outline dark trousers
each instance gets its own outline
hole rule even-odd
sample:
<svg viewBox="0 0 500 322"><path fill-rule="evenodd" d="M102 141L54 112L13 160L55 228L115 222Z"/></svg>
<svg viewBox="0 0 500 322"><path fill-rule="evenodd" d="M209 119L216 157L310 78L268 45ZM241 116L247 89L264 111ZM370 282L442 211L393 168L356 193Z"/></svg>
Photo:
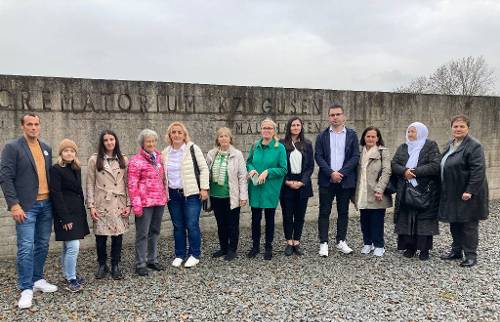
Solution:
<svg viewBox="0 0 500 322"><path fill-rule="evenodd" d="M252 232L253 248L258 249L260 248L261 226L262 212L264 209L266 226L265 229L265 249L272 249L272 245L274 236L275 218L275 213L276 209L272 208L255 208L251 207L252 217Z"/></svg>
<svg viewBox="0 0 500 322"><path fill-rule="evenodd" d="M121 255L123 235L119 235L115 236L111 236L111 261L112 265L115 265L121 262ZM102 235L96 235L97 258L99 265L104 265L107 261L107 240L108 236Z"/></svg>
<svg viewBox="0 0 500 322"><path fill-rule="evenodd" d="M217 223L220 248L223 252L231 251L236 252L238 244L239 236L240 207L230 210L230 198L223 198L211 197L211 201L214 213Z"/></svg>
<svg viewBox="0 0 500 322"><path fill-rule="evenodd" d="M338 218L337 223L337 230L336 239L337 243L342 240L346 240L348 224L348 214L350 198L355 190L353 189L343 189L339 183L333 183L328 187L319 187L319 210L318 227L319 239L321 243L328 242L329 223L331 210L334 198L336 198Z"/></svg>
<svg viewBox="0 0 500 322"><path fill-rule="evenodd" d="M479 230L479 221L469 221L471 222L457 223L450 223L450 231L453 239L452 246L453 251L458 254L462 254L462 250L463 251L467 259L476 259L477 257L478 238Z"/></svg>
<svg viewBox="0 0 500 322"><path fill-rule="evenodd" d="M377 248L383 248L385 243L384 242L384 220L386 209L360 209L360 218L361 230L363 235L363 239L364 245L373 245Z"/></svg>
<svg viewBox="0 0 500 322"><path fill-rule="evenodd" d="M300 189L298 190L290 191L287 196L280 199L281 209L282 207L283 224L284 234L286 240L293 240L300 241L304 224L304 220L308 202L308 198L300 198Z"/></svg>

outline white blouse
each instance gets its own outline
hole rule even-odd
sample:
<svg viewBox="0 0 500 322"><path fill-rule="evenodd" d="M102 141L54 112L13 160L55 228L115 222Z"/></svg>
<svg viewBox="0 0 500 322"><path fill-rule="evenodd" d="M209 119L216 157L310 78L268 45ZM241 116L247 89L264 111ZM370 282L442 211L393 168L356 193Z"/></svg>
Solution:
<svg viewBox="0 0 500 322"><path fill-rule="evenodd" d="M292 144L294 148L294 149L290 154L290 165L291 173L294 174L300 174L302 170L302 154L296 147L292 140Z"/></svg>
<svg viewBox="0 0 500 322"><path fill-rule="evenodd" d="M168 181L168 187L174 189L182 189L183 187L181 175L181 170L183 157L186 144L184 144L178 149L173 149L170 145L167 149L168 157L167 167Z"/></svg>

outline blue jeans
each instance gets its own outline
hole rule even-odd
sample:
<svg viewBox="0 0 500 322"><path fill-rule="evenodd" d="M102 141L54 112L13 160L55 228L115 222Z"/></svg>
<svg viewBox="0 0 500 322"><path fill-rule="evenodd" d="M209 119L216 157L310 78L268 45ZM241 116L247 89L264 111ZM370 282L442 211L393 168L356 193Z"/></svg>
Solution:
<svg viewBox="0 0 500 322"><path fill-rule="evenodd" d="M71 280L76 279L76 270L77 260L79 252L80 242L79 240L72 240L63 242L63 247L61 259L63 274L67 281Z"/></svg>
<svg viewBox="0 0 500 322"><path fill-rule="evenodd" d="M41 201L37 201L29 211L25 213L27 217L23 223L16 223L17 247L17 257L16 261L18 276L18 286L21 291L28 289L32 289L34 282L43 279L43 275L44 267L48 251L50 237L52 230L52 206L49 199Z"/></svg>
<svg viewBox="0 0 500 322"><path fill-rule="evenodd" d="M186 258L186 229L189 242L188 256L192 256L199 258L201 254L201 233L199 224L199 220L201 208L201 201L198 194L185 197L175 189L169 189L169 195L170 199L167 205L169 210L174 229L175 257L180 258Z"/></svg>

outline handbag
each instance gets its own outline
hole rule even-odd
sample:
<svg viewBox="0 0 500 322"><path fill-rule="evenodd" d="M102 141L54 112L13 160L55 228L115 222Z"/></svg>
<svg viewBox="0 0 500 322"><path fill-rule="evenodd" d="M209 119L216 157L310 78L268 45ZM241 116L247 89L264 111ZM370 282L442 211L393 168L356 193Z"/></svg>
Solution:
<svg viewBox="0 0 500 322"><path fill-rule="evenodd" d="M200 190L200 171L195 154L194 149L194 145L190 145L190 150L194 171L198 187ZM202 207L203 211L207 212L211 212L213 209L210 201L210 197L209 196L206 200L202 200Z"/></svg>
<svg viewBox="0 0 500 322"><path fill-rule="evenodd" d="M410 183L406 181L404 194L402 200L405 205L412 208L419 210L428 210L431 206L432 199L431 182L422 190L415 187Z"/></svg>
<svg viewBox="0 0 500 322"><path fill-rule="evenodd" d="M206 200L202 200L202 207L203 211L207 212L211 212L213 210L212 205L210 199L210 197L209 196Z"/></svg>
<svg viewBox="0 0 500 322"><path fill-rule="evenodd" d="M397 192L397 187L398 177L394 175L391 174L389 181L384 191L384 194L389 195L391 195Z"/></svg>
<svg viewBox="0 0 500 322"><path fill-rule="evenodd" d="M398 177L393 174L392 173L390 177L384 192L384 194L390 196L398 191L397 190ZM381 168L379 175L379 179L382 173L382 169ZM381 161L383 164L383 159L382 154L381 152Z"/></svg>

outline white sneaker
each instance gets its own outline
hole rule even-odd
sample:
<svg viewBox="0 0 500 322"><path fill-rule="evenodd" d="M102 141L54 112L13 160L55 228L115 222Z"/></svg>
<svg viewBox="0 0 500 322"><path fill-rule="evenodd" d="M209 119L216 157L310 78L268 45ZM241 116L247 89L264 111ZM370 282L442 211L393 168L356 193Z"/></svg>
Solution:
<svg viewBox="0 0 500 322"><path fill-rule="evenodd" d="M57 291L57 286L49 283L44 279L40 279L34 283L33 290L33 292L40 291L44 293L51 293Z"/></svg>
<svg viewBox="0 0 500 322"><path fill-rule="evenodd" d="M32 305L33 292L31 289L27 289L21 292L21 296L18 303L18 307L21 309L26 309L31 307Z"/></svg>
<svg viewBox="0 0 500 322"><path fill-rule="evenodd" d="M186 262L185 261L184 267L189 268L196 266L199 262L199 259L196 258L192 256L190 256Z"/></svg>
<svg viewBox="0 0 500 322"><path fill-rule="evenodd" d="M338 250L345 254L349 254L353 252L353 250L348 246L346 242L341 240L336 246Z"/></svg>
<svg viewBox="0 0 500 322"><path fill-rule="evenodd" d="M172 263L171 265L174 267L180 267L183 261L183 259L181 258L175 258Z"/></svg>
<svg viewBox="0 0 500 322"><path fill-rule="evenodd" d="M385 251L386 250L382 247L383 248L375 248L373 254L375 256L376 256L380 257L384 255Z"/></svg>
<svg viewBox="0 0 500 322"><path fill-rule="evenodd" d="M373 244L371 245L364 245L361 251L361 254L365 254L366 255L370 253L370 252L374 250L374 248Z"/></svg>
<svg viewBox="0 0 500 322"><path fill-rule="evenodd" d="M321 257L328 257L328 243L326 242L322 243L320 243L320 247L319 254Z"/></svg>

